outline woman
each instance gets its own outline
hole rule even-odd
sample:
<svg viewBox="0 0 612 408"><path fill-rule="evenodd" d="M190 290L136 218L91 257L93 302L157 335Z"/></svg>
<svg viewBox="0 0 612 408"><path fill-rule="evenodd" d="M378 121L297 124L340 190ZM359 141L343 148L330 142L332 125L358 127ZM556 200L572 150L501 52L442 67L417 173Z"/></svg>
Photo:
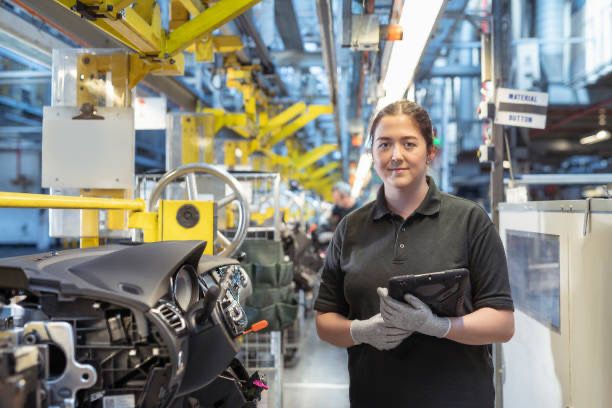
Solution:
<svg viewBox="0 0 612 408"><path fill-rule="evenodd" d="M375 200L343 218L328 249L319 295L315 304L317 331L322 340L349 349L350 407L494 407L494 397L491 343L508 341L514 333L514 318L504 250L498 234L486 213L475 203L440 192L432 179L426 176L427 168L435 156L431 122L426 111L411 101L398 101L382 109L374 118L370 131L373 166L383 183ZM398 275L427 273L455 268L469 268L472 312L462 317L446 318L437 316L420 300L409 295L401 302L391 299L384 288L389 278Z"/></svg>

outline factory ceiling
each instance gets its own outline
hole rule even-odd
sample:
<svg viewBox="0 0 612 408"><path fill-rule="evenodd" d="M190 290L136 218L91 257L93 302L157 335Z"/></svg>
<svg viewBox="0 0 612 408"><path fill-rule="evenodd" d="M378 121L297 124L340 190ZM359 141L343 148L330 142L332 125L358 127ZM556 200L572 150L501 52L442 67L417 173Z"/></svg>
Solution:
<svg viewBox="0 0 612 408"><path fill-rule="evenodd" d="M335 115L322 115L296 132L294 137L306 151L322 144L338 144L337 150L319 160L320 167L335 161L341 161L337 175L346 178L362 152L363 137L377 97L377 86L387 67L389 42L381 41L376 48L348 46L346 38L351 15L374 15L382 27L398 21L402 0L262 0L218 29L219 34L240 36L245 46L237 55L240 64L259 64L262 68L256 82L265 93L270 103L286 108L300 101L308 105L333 105ZM27 76L29 83L50 84L50 49L61 44L70 47L105 48L127 47L53 0L5 0L0 3L0 56L4 62L4 72L0 73L0 104L4 105L0 137L23 135L35 140L32 135L40 131L41 105L49 101L18 90L21 81ZM514 139L517 149L527 150L523 157L550 163L555 166L572 155L612 156L612 140L593 145L581 145L578 139L609 125L611 75L603 75L585 88L591 97L581 104L550 103L546 130L516 130ZM473 9L474 3L467 0L444 1L443 12L424 52L415 77L416 88L421 90L425 104L434 108L434 125L441 129L443 117L435 115L435 107L443 102L433 92L444 81L470 77L478 85L481 67L475 63L465 65L459 50L471 49L478 53L480 48L479 33L491 20L488 14ZM185 76L180 78L148 75L138 88L144 94L165 94L172 109L194 112L198 106L222 105L227 111L239 111L241 102L238 93L217 84L219 62L197 63L191 55L186 56ZM475 161L475 146L469 144L456 155ZM472 35L466 37L461 28L467 21L472 27ZM282 145L274 147L278 155L287 154ZM475 118L477 100L468 110ZM168 7L169 1L157 1L163 6ZM474 120L474 126L482 125Z"/></svg>

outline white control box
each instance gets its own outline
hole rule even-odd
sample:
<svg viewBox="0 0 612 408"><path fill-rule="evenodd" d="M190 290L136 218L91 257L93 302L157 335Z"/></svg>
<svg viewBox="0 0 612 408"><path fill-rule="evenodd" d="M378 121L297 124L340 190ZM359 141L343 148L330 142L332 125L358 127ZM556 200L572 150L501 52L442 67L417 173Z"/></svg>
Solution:
<svg viewBox="0 0 612 408"><path fill-rule="evenodd" d="M122 189L132 190L134 186L135 160L135 141L134 112L132 108L97 108L96 114L104 119L72 119L81 113L77 107L44 107L43 114L42 147L42 188L79 188Z"/></svg>

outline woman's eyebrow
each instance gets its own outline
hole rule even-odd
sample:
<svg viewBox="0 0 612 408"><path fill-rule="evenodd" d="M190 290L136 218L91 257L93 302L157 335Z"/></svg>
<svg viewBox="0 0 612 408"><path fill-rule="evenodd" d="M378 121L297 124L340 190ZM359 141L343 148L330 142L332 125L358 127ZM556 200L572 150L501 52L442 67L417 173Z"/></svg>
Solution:
<svg viewBox="0 0 612 408"><path fill-rule="evenodd" d="M400 137L399 140L404 140L411 139L418 140L418 137L413 135L406 135ZM376 138L375 141L379 141L381 140L388 141L392 139L391 137L387 136L380 136Z"/></svg>

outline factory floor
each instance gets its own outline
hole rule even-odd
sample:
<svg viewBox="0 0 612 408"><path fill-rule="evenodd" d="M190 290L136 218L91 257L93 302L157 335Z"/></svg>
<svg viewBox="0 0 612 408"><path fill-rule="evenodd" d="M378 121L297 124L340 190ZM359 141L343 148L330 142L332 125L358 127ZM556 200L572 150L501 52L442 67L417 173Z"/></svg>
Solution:
<svg viewBox="0 0 612 408"><path fill-rule="evenodd" d="M284 369L282 377L283 389L283 408L349 408L347 354L345 349L333 346L320 340L316 333L314 318L311 313L302 323L298 353L295 365Z"/></svg>

